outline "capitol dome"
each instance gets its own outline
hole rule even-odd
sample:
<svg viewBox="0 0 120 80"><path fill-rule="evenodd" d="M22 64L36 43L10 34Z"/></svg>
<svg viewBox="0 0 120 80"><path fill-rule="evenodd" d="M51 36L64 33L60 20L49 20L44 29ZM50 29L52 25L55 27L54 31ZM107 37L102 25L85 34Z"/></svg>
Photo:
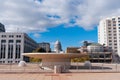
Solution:
<svg viewBox="0 0 120 80"><path fill-rule="evenodd" d="M87 47L88 52L103 52L104 50L104 46L98 43L93 43L88 46Z"/></svg>
<svg viewBox="0 0 120 80"><path fill-rule="evenodd" d="M57 40L55 43L56 44L61 44L60 41Z"/></svg>
<svg viewBox="0 0 120 80"><path fill-rule="evenodd" d="M61 42L57 40L54 45L54 50L56 53L60 53L61 50L62 52L62 49Z"/></svg>

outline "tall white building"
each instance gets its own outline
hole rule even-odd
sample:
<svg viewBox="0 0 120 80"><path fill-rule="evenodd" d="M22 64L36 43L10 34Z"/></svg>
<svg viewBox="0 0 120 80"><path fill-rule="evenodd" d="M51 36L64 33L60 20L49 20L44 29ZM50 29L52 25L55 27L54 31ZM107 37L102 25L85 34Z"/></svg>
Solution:
<svg viewBox="0 0 120 80"><path fill-rule="evenodd" d="M98 43L102 44L106 44L104 45L111 47L114 51L116 53L120 56L120 16L116 16L118 17L113 17L102 19L99 24L98 29Z"/></svg>

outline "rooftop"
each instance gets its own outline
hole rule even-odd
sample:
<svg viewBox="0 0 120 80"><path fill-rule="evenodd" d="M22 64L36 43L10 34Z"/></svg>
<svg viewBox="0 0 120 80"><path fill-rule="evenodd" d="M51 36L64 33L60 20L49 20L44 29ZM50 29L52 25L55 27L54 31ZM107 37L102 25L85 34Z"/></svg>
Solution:
<svg viewBox="0 0 120 80"><path fill-rule="evenodd" d="M92 43L87 46L104 46L98 43Z"/></svg>

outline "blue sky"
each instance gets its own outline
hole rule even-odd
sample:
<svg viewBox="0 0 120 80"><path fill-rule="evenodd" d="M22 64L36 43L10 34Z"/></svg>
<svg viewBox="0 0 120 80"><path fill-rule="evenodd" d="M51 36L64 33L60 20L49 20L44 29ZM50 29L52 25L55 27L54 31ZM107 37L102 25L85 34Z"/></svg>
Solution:
<svg viewBox="0 0 120 80"><path fill-rule="evenodd" d="M48 31L46 32L41 33L40 32L41 36L37 38L38 37L33 36L33 34L29 34L33 39L39 43L40 42L49 42L51 45L52 50L54 47L54 45L53 45L56 40L59 40L61 42L63 50L64 50L68 47L77 47L81 46L83 41L85 40L95 42L97 42L97 27L96 27L92 30L85 30L82 28L77 26L71 27L67 27L67 28L62 25L58 26L57 27L48 29Z"/></svg>
<svg viewBox="0 0 120 80"><path fill-rule="evenodd" d="M53 44L56 40L60 40L62 44L64 50L69 46L81 46L81 42L85 40L96 42L97 42L97 26L99 25L99 21L102 19L107 17L118 16L120 15L120 0L0 0L0 22L4 24L7 32L23 32L28 33L31 37L32 38L38 42L49 42L51 43L51 47L53 48Z"/></svg>

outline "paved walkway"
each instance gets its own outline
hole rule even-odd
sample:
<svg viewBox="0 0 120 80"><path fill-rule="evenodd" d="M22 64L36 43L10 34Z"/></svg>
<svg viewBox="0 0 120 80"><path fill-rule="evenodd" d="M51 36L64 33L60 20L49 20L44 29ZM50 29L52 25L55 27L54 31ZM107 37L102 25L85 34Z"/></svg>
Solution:
<svg viewBox="0 0 120 80"><path fill-rule="evenodd" d="M27 73L20 74L16 73L18 74L0 74L0 80L120 80L120 73L73 73L59 74L49 74L51 73L47 74L49 73L43 74L39 73L41 74L36 73L38 74L34 73L33 74L29 73L31 74Z"/></svg>

